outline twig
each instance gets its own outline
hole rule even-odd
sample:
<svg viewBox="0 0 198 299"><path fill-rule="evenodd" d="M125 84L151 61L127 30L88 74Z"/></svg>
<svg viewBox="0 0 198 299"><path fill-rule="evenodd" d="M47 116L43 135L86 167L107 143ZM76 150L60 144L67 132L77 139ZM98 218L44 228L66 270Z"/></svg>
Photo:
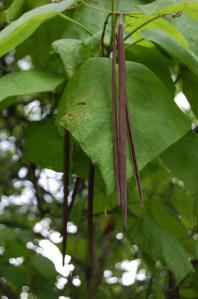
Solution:
<svg viewBox="0 0 198 299"><path fill-rule="evenodd" d="M59 13L59 16L68 21L76 25L87 33L92 36L93 34L94 33L90 31L87 27L75 20L61 13Z"/></svg>
<svg viewBox="0 0 198 299"><path fill-rule="evenodd" d="M166 16L164 15L157 15L157 16L155 15L154 17L148 20L141 24L129 33L124 37L124 41L125 41L136 32L148 24L160 18Z"/></svg>
<svg viewBox="0 0 198 299"><path fill-rule="evenodd" d="M62 248L62 262L64 267L64 262L67 246L67 237L68 235L67 230L67 226L69 214L68 200L69 186L69 170L70 150L70 135L68 131L66 130L65 129L64 140L64 179L63 177L64 183L64 194L63 213L63 229L62 233L63 237Z"/></svg>
<svg viewBox="0 0 198 299"><path fill-rule="evenodd" d="M3 293L1 294L6 296L10 299L19 299L19 296L13 292L11 288L6 284L2 278L0 278L0 292Z"/></svg>
<svg viewBox="0 0 198 299"><path fill-rule="evenodd" d="M145 299L149 299L150 294L152 289L153 280L153 276L150 277L152 278L150 278L147 290L145 297Z"/></svg>
<svg viewBox="0 0 198 299"><path fill-rule="evenodd" d="M105 55L104 51L105 47L104 38L105 38L106 26L107 28L109 17L113 14L109 13L106 18L104 24L102 33L101 38L101 51L103 58Z"/></svg>

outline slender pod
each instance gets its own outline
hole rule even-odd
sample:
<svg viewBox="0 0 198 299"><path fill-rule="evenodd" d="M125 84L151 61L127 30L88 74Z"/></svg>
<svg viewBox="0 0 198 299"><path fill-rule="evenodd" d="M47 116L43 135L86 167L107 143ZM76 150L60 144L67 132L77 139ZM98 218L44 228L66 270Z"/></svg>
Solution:
<svg viewBox="0 0 198 299"><path fill-rule="evenodd" d="M136 151L135 144L133 140L133 135L132 124L129 115L128 105L126 106L127 124L127 128L129 144L131 160L132 163L135 180L141 204L141 207L143 207L144 203L144 199L141 184L141 179L138 166L137 156Z"/></svg>
<svg viewBox="0 0 198 299"><path fill-rule="evenodd" d="M127 188L126 165L126 128L127 130L126 121L126 107L127 99L126 78L126 74L125 53L123 37L123 16L120 16L119 20L118 29L118 39L117 43L118 53L119 77L119 127L118 131L119 135L119 166L120 182L121 206L124 222L125 227L127 223Z"/></svg>
<svg viewBox="0 0 198 299"><path fill-rule="evenodd" d="M117 39L117 35L115 34L113 43L112 60L112 123L113 141L113 145L114 165L115 171L116 183L117 191L119 195L119 204L121 204L120 197L120 186L119 167L119 157L118 138L118 121L117 117L118 113L117 100L116 81L116 55Z"/></svg>
<svg viewBox="0 0 198 299"><path fill-rule="evenodd" d="M62 247L62 262L64 267L64 260L67 248L67 237L68 235L67 230L67 226L69 215L68 197L69 189L69 169L70 149L70 135L68 131L66 130L65 129L64 136L64 175L63 179L64 189L64 193L63 212L63 227L62 234L63 238Z"/></svg>
<svg viewBox="0 0 198 299"><path fill-rule="evenodd" d="M127 185L126 162L126 156L127 136L130 150L131 161L137 189L141 203L142 208L143 206L143 194L141 184L141 180L139 171L135 145L133 138L132 125L129 114L128 106L127 91L125 51L124 43L123 28L123 16L120 15L118 24L117 33L114 33L113 47L112 52L112 120L113 142L114 168L115 169L116 185L119 199L119 203L121 207L122 215L124 222L124 226L128 225L127 224ZM116 54L118 57L119 81L119 94L117 100L116 83Z"/></svg>

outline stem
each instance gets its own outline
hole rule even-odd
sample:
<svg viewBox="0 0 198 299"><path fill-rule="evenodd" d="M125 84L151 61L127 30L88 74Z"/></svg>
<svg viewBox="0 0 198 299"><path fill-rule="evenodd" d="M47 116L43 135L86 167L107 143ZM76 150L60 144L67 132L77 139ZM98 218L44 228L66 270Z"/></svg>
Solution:
<svg viewBox="0 0 198 299"><path fill-rule="evenodd" d="M124 41L128 39L129 37L142 28L148 24L164 16L165 15L159 15L155 16L141 24L132 31L125 36Z"/></svg>
<svg viewBox="0 0 198 299"><path fill-rule="evenodd" d="M179 288L176 284L175 280L171 272L169 272L168 275L168 288L167 299L180 299L181 297L180 298Z"/></svg>
<svg viewBox="0 0 198 299"><path fill-rule="evenodd" d="M68 197L69 189L69 169L70 149L70 136L68 131L66 130L65 129L64 140L64 179L63 177L64 183L64 194L63 213L63 229L62 236L63 234L62 251L62 262L64 267L64 260L66 252L67 246L67 236L68 238L67 230L67 226L69 215Z"/></svg>
<svg viewBox="0 0 198 299"><path fill-rule="evenodd" d="M11 288L6 284L2 278L0 278L0 294L8 296L9 299L19 299L19 296L13 292Z"/></svg>
<svg viewBox="0 0 198 299"><path fill-rule="evenodd" d="M111 44L113 44L113 40L115 32L116 23L117 17L117 16L113 14L117 11L118 11L119 7L119 2L121 1L117 0L112 0L112 24L111 39Z"/></svg>
<svg viewBox="0 0 198 299"><path fill-rule="evenodd" d="M105 50L104 52L105 48L105 44L104 41L106 29L108 22L109 18L111 15L112 14L108 14L104 23L103 29L101 37L101 47L102 57L105 57Z"/></svg>
<svg viewBox="0 0 198 299"><path fill-rule="evenodd" d="M140 38L136 40L135 40L129 45L124 49L127 49L136 44L144 40L144 38Z"/></svg>
<svg viewBox="0 0 198 299"><path fill-rule="evenodd" d="M150 294L152 289L153 280L153 276L150 277L152 278L150 278L147 290L145 297L145 299L149 299Z"/></svg>
<svg viewBox="0 0 198 299"><path fill-rule="evenodd" d="M59 16L68 21L76 25L87 33L92 36L93 34L94 33L90 31L87 27L75 20L61 13L59 13Z"/></svg>

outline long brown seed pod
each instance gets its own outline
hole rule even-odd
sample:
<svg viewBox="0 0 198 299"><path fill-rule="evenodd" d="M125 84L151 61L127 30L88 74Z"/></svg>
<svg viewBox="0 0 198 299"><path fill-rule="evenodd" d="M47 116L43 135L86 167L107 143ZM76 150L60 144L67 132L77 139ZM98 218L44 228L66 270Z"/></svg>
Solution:
<svg viewBox="0 0 198 299"><path fill-rule="evenodd" d="M64 136L64 175L63 179L64 189L64 193L63 212L63 227L62 234L63 238L62 247L62 262L64 267L64 262L67 246L67 237L68 235L67 230L67 226L69 215L68 197L69 189L69 169L70 149L70 135L68 131L66 130L65 129Z"/></svg>
<svg viewBox="0 0 198 299"><path fill-rule="evenodd" d="M141 179L139 171L137 158L135 144L133 140L133 134L132 125L129 114L128 105L126 105L127 124L128 137L129 143L131 160L133 168L134 176L136 184L137 189L139 196L141 204L141 207L143 207L144 203L144 199L141 184Z"/></svg>
<svg viewBox="0 0 198 299"><path fill-rule="evenodd" d="M92 274L92 270L94 266L95 261L94 244L94 233L93 214L93 210L94 190L94 183L95 171L95 167L91 160L90 162L89 160L89 165L88 184L88 208L87 212L88 236L88 245L89 263L89 267L90 275Z"/></svg>
<svg viewBox="0 0 198 299"><path fill-rule="evenodd" d="M114 165L116 181L116 186L119 197L119 203L121 206L120 195L120 186L119 167L119 159L118 140L118 123L117 114L118 116L117 101L116 82L116 54L117 40L117 36L116 33L114 39L113 43L112 60L112 122L113 142L113 149L114 161Z"/></svg>
<svg viewBox="0 0 198 299"><path fill-rule="evenodd" d="M126 81L126 72L125 57L125 53L123 37L123 32L122 15L120 18L118 28L118 40L117 44L118 50L119 77L119 133L119 163L120 183L121 207L125 227L127 224L127 188L126 165L126 111L127 96Z"/></svg>

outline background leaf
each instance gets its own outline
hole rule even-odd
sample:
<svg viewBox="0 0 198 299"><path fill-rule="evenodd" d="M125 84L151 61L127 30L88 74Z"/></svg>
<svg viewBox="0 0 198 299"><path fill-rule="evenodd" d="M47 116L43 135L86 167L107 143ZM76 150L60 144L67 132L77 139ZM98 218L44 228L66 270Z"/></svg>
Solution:
<svg viewBox="0 0 198 299"><path fill-rule="evenodd" d="M144 218L139 220L135 225L132 232L135 243L144 251L150 255L155 256L162 260L162 261L166 263L169 268L175 275L178 284L188 273L193 272L193 268L189 260L189 254L185 250L181 243L176 239L169 233L163 230L156 225L148 216L144 216Z"/></svg>
<svg viewBox="0 0 198 299"><path fill-rule="evenodd" d="M163 162L166 166L172 173L174 175L178 178L183 181L185 186L193 195L197 197L198 193L197 177L198 175L198 157L197 153L198 143L198 138L196 134L192 132L190 132L180 140L174 144L163 153L161 157Z"/></svg>
<svg viewBox="0 0 198 299"><path fill-rule="evenodd" d="M54 91L65 79L57 75L39 71L35 70L28 71L24 71L12 73L4 76L0 78L0 88L1 92L0 97L0 109L4 108L9 105L17 101L16 97L11 99L8 98L13 97L33 94L50 91Z"/></svg>
<svg viewBox="0 0 198 299"><path fill-rule="evenodd" d="M44 21L49 18L54 16L72 6L76 2L72 0L66 0L62 2L57 4L50 4L40 7L36 8L31 11L29 11L17 20L13 22L0 32L0 57L16 47L31 35L40 25Z"/></svg>

